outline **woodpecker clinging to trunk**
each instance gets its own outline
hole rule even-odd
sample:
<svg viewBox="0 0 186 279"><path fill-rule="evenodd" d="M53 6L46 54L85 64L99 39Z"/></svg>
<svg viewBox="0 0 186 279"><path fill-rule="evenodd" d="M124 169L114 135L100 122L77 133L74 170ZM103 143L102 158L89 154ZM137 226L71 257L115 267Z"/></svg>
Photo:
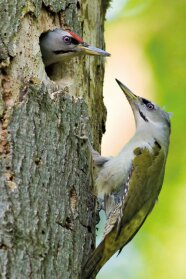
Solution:
<svg viewBox="0 0 186 279"><path fill-rule="evenodd" d="M109 56L111 55L107 52L98 48L91 46L86 43L77 35L71 31L66 31L62 29L54 29L53 31L49 31L42 34L40 38L40 45L43 59L45 66L48 66L52 64L72 58L72 57L81 55L85 54L97 56Z"/></svg>
<svg viewBox="0 0 186 279"><path fill-rule="evenodd" d="M98 170L98 174L96 180L96 184L98 195L103 195L104 199L105 209L107 217L105 229L104 238L97 248L95 249L83 268L82 279L93 279L102 267L110 258L117 251L121 252L122 248L133 238L143 224L146 218L153 208L161 189L163 183L166 160L168 152L170 131L170 116L158 106L145 99L135 95L125 86L117 80L119 85L125 94L132 108L136 124L136 132L129 142L123 148L117 157L109 158L100 156L97 152L93 152L93 158Z"/></svg>

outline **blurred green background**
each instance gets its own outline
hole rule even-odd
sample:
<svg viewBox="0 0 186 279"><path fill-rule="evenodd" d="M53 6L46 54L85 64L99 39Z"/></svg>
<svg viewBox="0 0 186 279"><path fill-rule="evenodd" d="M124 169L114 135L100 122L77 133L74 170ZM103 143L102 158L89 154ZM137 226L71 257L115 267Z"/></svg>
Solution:
<svg viewBox="0 0 186 279"><path fill-rule="evenodd" d="M107 131L103 139L102 154L107 155L114 155L120 150L122 146L134 132L134 122L130 108L114 80L115 78L119 79L137 94L146 97L162 106L166 106L166 110L172 112L172 133L164 183L159 199L153 211L147 219L145 223L133 240L126 246L117 258L115 254L98 274L97 279L113 278L118 279L186 279L186 173L185 169L186 161L186 77L186 0L168 1L154 0L113 0L107 16L106 29L105 33L107 50L112 53L112 57L107 60L106 69L104 95L108 114Z"/></svg>

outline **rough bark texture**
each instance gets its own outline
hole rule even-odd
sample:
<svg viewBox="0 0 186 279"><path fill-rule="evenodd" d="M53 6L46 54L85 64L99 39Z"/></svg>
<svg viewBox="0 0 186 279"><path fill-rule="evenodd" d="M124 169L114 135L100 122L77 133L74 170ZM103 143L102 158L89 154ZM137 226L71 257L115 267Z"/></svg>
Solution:
<svg viewBox="0 0 186 279"><path fill-rule="evenodd" d="M61 1L57 0L29 0L0 0L0 68L1 72L0 79L0 207L0 278L81 278L81 269L83 261L94 247L95 243L95 198L93 194L92 161L88 143L82 136L86 135L98 148L104 130L105 112L102 97L102 86L104 70L103 66L104 58L85 57L75 58L64 65L55 65L48 77L45 71L41 56L39 44L39 37L43 32L56 27L69 27L84 38L84 40L98 47L104 48L103 33L103 24L107 1L93 0L78 1L74 0Z"/></svg>

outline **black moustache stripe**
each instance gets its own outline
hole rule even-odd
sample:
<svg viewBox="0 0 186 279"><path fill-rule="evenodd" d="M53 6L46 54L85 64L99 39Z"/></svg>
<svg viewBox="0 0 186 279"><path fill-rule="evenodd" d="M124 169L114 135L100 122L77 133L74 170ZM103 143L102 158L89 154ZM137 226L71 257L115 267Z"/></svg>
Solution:
<svg viewBox="0 0 186 279"><path fill-rule="evenodd" d="M140 115L143 119L144 121L148 122L148 120L143 113L139 110Z"/></svg>
<svg viewBox="0 0 186 279"><path fill-rule="evenodd" d="M63 54L71 52L75 52L72 50L65 50L67 51L61 50L57 50L52 52L56 54L56 55L59 54Z"/></svg>
<svg viewBox="0 0 186 279"><path fill-rule="evenodd" d="M157 140L155 138L155 144L159 147L157 148L161 149L161 146Z"/></svg>

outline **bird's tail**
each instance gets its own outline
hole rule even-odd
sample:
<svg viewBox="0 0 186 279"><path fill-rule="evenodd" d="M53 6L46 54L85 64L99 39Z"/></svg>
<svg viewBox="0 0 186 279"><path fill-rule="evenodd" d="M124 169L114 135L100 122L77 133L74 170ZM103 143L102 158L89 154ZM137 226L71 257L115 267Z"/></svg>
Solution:
<svg viewBox="0 0 186 279"><path fill-rule="evenodd" d="M104 249L105 241L103 240L99 245L93 252L85 264L83 268L82 275L81 279L95 279L96 276L99 271L107 260L107 257L105 257Z"/></svg>

